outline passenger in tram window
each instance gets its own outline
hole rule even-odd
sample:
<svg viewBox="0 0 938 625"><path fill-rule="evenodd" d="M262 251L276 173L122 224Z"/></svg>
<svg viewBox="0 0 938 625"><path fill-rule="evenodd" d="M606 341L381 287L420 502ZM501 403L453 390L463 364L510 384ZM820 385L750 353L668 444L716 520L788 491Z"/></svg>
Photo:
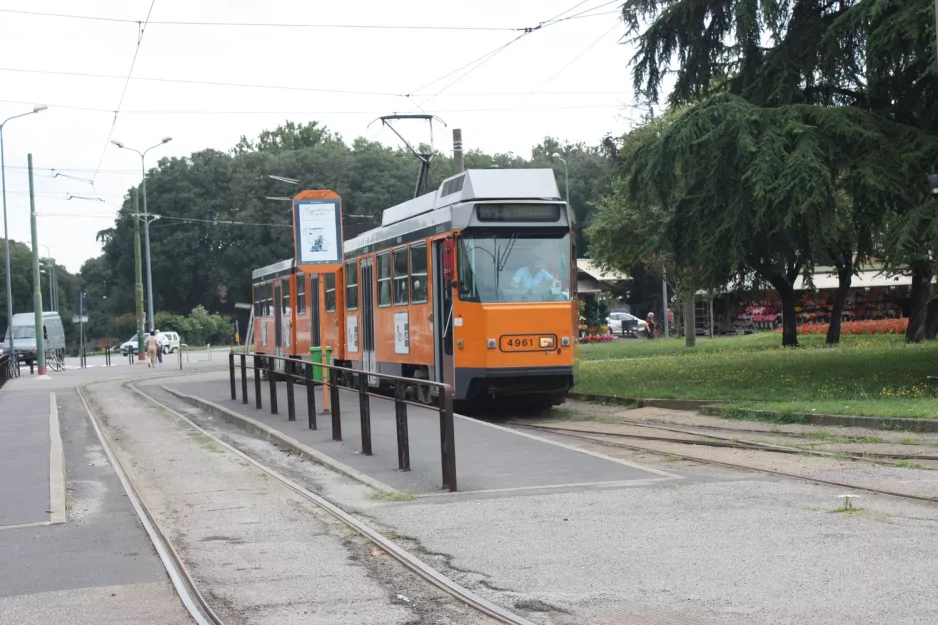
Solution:
<svg viewBox="0 0 938 625"><path fill-rule="evenodd" d="M554 278L545 268L543 261L537 256L531 264L531 266L526 265L519 268L512 279L512 286L516 288L530 289L538 287Z"/></svg>

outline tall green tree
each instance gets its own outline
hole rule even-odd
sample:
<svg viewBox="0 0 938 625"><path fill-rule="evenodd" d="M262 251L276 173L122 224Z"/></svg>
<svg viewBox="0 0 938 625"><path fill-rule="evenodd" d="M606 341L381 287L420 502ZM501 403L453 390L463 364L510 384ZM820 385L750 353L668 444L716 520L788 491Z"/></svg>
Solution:
<svg viewBox="0 0 938 625"><path fill-rule="evenodd" d="M635 88L652 101L660 100L664 77L674 68L675 83L667 98L671 104L691 104L687 119L670 154L688 165L691 152L702 162L708 157L718 157L738 179L722 178L722 185L732 184L731 199L718 210L716 195L709 202L714 213L693 212L733 228L759 222L769 228L750 232L764 257L738 256L778 288L785 308L791 309L789 291L794 278L824 260L838 261L843 293L855 268L845 261L847 245L864 254L863 245L874 242L893 268L910 267L913 274L913 302L908 339L922 340L931 280L935 272L934 204L924 193L922 182L938 154L935 143L938 74L928 63L934 63L934 15L931 0L626 0L622 10L629 34L635 36L638 50L632 60ZM722 193L724 189L684 186L682 201L694 204L699 193ZM794 326L785 328L784 343L795 344ZM882 232L871 232L870 216L884 224ZM737 219L733 212L750 212L748 219ZM876 145L884 152L858 152ZM722 142L722 156L710 149ZM752 166L740 167L745 159L752 159ZM838 193L846 196L838 206Z"/></svg>

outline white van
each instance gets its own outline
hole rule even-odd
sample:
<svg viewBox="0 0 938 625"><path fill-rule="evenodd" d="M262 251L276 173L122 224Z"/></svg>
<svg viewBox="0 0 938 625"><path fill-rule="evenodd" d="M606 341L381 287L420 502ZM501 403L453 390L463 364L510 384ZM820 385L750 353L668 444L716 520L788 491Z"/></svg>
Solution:
<svg viewBox="0 0 938 625"><path fill-rule="evenodd" d="M178 351L180 347L181 341L179 334L171 331L163 332L157 330L159 338L161 342L163 353L166 354L174 353Z"/></svg>
<svg viewBox="0 0 938 625"><path fill-rule="evenodd" d="M18 360L30 365L37 360L37 345L35 319L35 313L20 313L13 316L11 327L16 355ZM54 311L44 311L42 315L43 319L43 330L44 346L47 353L53 352L64 359L65 353L65 337L64 328L59 313ZM9 337L4 337L3 346L4 353L9 351Z"/></svg>

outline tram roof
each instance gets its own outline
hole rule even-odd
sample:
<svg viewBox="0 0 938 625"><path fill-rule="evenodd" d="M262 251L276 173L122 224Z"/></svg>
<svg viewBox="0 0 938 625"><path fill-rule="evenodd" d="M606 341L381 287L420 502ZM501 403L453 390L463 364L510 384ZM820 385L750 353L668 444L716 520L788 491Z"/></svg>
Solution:
<svg viewBox="0 0 938 625"><path fill-rule="evenodd" d="M381 225L385 227L429 212L466 201L504 199L561 200L553 169L545 168L537 169L487 169L469 170L445 179L437 190L431 192L384 210Z"/></svg>

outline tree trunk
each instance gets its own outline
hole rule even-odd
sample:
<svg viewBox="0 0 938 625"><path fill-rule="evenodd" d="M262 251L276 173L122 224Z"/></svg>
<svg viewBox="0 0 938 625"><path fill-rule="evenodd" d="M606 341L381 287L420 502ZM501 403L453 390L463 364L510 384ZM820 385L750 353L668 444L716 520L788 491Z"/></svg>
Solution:
<svg viewBox="0 0 938 625"><path fill-rule="evenodd" d="M926 339L935 339L938 334L938 299L930 299L927 310L926 335Z"/></svg>
<svg viewBox="0 0 938 625"><path fill-rule="evenodd" d="M683 302L683 313L684 323L685 343L686 347L694 347L696 342L695 313L695 297L692 292L690 295L684 297Z"/></svg>
<svg viewBox="0 0 938 625"><path fill-rule="evenodd" d="M782 345L785 346L797 347L799 345L797 333L797 321L795 307L795 293L792 285L786 282L779 281L774 285L779 294L782 306L783 322L783 336Z"/></svg>
<svg viewBox="0 0 938 625"><path fill-rule="evenodd" d="M924 341L926 336L926 327L928 308L931 292L931 279L934 273L931 263L912 263L912 280L910 302L910 315L906 338L907 342L916 343Z"/></svg>
<svg viewBox="0 0 938 625"><path fill-rule="evenodd" d="M829 329L826 338L826 344L830 345L834 345L839 343L841 336L842 317L846 298L848 294L852 281L852 269L843 268L838 271L839 286L836 291L832 308Z"/></svg>

